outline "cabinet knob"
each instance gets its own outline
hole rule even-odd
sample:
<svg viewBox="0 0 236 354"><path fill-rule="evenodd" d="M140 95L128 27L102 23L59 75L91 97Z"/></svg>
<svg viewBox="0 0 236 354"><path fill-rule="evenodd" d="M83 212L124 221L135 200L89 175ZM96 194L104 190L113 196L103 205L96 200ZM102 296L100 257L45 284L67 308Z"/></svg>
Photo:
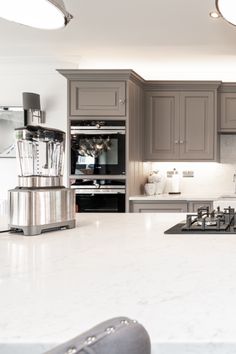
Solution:
<svg viewBox="0 0 236 354"><path fill-rule="evenodd" d="M180 140L180 144L183 144L185 142L182 140Z"/></svg>
<svg viewBox="0 0 236 354"><path fill-rule="evenodd" d="M178 144L179 142L179 140L175 140L175 144Z"/></svg>
<svg viewBox="0 0 236 354"><path fill-rule="evenodd" d="M119 102L120 104L124 105L125 103L125 99L120 99Z"/></svg>

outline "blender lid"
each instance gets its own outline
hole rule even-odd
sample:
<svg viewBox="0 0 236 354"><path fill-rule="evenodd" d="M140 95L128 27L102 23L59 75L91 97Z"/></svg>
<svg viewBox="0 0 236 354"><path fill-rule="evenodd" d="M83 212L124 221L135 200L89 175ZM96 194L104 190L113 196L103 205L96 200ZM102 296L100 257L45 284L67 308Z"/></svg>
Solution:
<svg viewBox="0 0 236 354"><path fill-rule="evenodd" d="M15 128L15 132L16 131L21 135L17 137L25 140L32 140L37 139L58 141L59 142L63 142L65 139L65 132L62 131L57 129L50 128L39 126L28 125L24 127ZM22 132L22 135L19 133Z"/></svg>

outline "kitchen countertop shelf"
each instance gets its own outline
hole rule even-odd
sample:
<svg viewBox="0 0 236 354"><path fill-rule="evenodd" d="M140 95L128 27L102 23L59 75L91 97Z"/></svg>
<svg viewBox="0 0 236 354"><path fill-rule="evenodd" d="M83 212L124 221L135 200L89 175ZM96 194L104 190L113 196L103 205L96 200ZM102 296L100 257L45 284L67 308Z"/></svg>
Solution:
<svg viewBox="0 0 236 354"><path fill-rule="evenodd" d="M224 197L232 198L235 197L236 199L236 194L225 193L223 194L196 194L198 195L190 194L184 194L179 194L174 195L168 194L163 194L151 196L144 195L130 196L129 200L132 201L161 201L165 200L172 201L200 201L202 200L215 201Z"/></svg>

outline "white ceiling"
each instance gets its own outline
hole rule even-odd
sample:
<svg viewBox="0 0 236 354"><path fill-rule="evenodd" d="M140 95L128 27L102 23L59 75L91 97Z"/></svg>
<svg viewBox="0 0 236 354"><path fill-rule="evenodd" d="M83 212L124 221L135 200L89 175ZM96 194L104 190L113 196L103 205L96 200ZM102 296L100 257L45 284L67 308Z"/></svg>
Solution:
<svg viewBox="0 0 236 354"><path fill-rule="evenodd" d="M28 60L51 60L67 62L82 68L132 68L145 78L159 79L185 79L190 77L194 79L219 79L231 81L236 81L236 27L228 24L221 19L214 20L209 17L209 12L215 9L215 0L209 0L85 0L64 0L67 10L73 14L74 18L66 29L55 31L45 31L29 28L0 19L0 57L1 61Z"/></svg>

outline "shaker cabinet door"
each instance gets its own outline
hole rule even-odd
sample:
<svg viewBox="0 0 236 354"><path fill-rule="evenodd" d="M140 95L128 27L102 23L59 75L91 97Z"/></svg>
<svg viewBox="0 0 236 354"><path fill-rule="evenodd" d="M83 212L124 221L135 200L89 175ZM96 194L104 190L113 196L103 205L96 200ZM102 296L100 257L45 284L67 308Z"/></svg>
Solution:
<svg viewBox="0 0 236 354"><path fill-rule="evenodd" d="M90 81L75 81L71 80L70 83L70 115L73 116L125 116L126 112L126 95L125 82L121 81L114 82L108 81L107 82L99 81L94 82Z"/></svg>
<svg viewBox="0 0 236 354"><path fill-rule="evenodd" d="M216 131L214 109L214 96L212 92L201 92L181 92L180 95L180 158L183 160L214 160L214 144Z"/></svg>
<svg viewBox="0 0 236 354"><path fill-rule="evenodd" d="M160 160L176 160L179 156L179 94L175 92L147 92L146 95L144 125L145 137L144 141L145 145L145 161Z"/></svg>
<svg viewBox="0 0 236 354"><path fill-rule="evenodd" d="M236 92L229 92L225 93L221 93L221 113L220 130L223 131L235 132L236 130Z"/></svg>
<svg viewBox="0 0 236 354"><path fill-rule="evenodd" d="M157 202L151 201L141 202L143 201L134 201L132 202L131 203L131 212L138 213L172 213L187 212L187 202L185 201L161 201Z"/></svg>

